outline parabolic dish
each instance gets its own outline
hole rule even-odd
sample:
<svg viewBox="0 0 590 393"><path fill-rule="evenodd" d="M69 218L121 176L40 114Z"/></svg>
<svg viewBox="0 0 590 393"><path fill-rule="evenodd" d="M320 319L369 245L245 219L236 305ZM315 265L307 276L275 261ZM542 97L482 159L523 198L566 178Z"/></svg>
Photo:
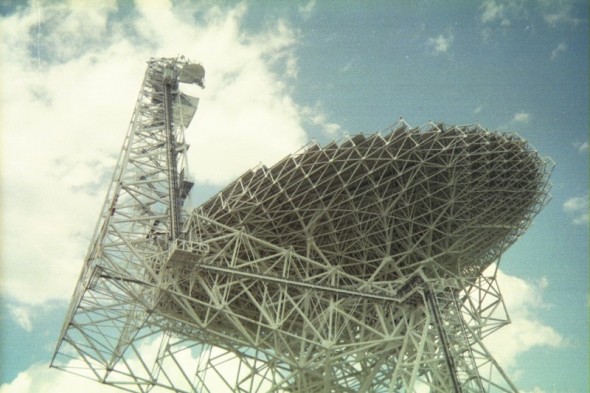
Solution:
<svg viewBox="0 0 590 393"><path fill-rule="evenodd" d="M262 166L247 172L214 197L202 205L200 209L204 215L231 227L242 228L248 233L275 244L293 248L299 254L334 265L359 278L388 281L409 273L418 266L428 264L433 275L479 273L493 261L528 225L545 201L547 194L547 179L551 166L519 136L488 131L478 126L448 126L440 124L430 124L420 129L400 126L386 135L356 135L322 147L314 143L268 168ZM390 260L389 266L382 266L383 259Z"/></svg>
<svg viewBox="0 0 590 393"><path fill-rule="evenodd" d="M306 329L322 320L335 300L350 315L356 315L357 322L332 320L327 326L354 326L348 336L338 338L342 345L356 341L365 323L372 324L363 310L382 300L388 315L404 315L400 308L413 309L423 302L424 281L436 282L437 291L455 292L470 285L518 238L547 200L548 178L552 165L517 135L490 132L478 126L448 126L432 123L420 128L409 129L402 123L386 134L358 135L322 147L314 142L269 168L262 166L248 171L194 211L187 225L186 237L193 245L173 252L166 267L178 290L191 302L180 306L164 292L160 298L158 312L200 326L198 336L204 337L203 325L211 333L231 336L243 344L254 345L247 336L273 335L276 329L293 335L294 339L279 346L291 350ZM283 297L308 300L313 308L296 316L284 311ZM392 317L387 326L396 326L401 317ZM220 310L231 316L229 320L221 316Z"/></svg>

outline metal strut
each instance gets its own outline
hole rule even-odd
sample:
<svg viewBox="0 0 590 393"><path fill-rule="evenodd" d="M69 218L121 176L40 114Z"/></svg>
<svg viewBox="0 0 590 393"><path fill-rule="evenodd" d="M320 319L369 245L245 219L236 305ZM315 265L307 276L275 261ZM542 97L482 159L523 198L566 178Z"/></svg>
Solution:
<svg viewBox="0 0 590 393"><path fill-rule="evenodd" d="M443 322L438 303L434 294L433 290L429 289L425 291L425 297L432 314L434 316L435 324L444 354L450 377L453 387L453 392L458 393L462 393L462 389L457 376L457 369L453 358L450 352L450 342L443 326Z"/></svg>
<svg viewBox="0 0 590 393"><path fill-rule="evenodd" d="M168 176L169 205L170 227L170 239L175 240L180 232L180 210L178 192L177 153L172 121L173 117L172 114L171 91L173 86L178 82L173 67L169 66L164 71L163 85L164 97L164 103L166 143L167 156Z"/></svg>
<svg viewBox="0 0 590 393"><path fill-rule="evenodd" d="M184 133L196 111L198 99L182 93L179 89L179 83L196 84L203 87L204 67L179 57L150 59L126 136L79 280L70 304L51 363L51 367L76 370L83 369L79 364L71 361L76 357L91 370L94 378L106 384L117 385L121 375L129 375L142 392L157 379L157 372L152 376L134 374L129 359L138 356L139 342L145 337L146 322L151 315L151 307L158 300L153 298L153 290L150 286L160 283L159 267L162 263L163 251L168 249L171 240L180 235L182 206L190 187L184 185L182 194L179 186L181 174L188 168L182 166L186 153ZM124 389L129 389L126 380Z"/></svg>

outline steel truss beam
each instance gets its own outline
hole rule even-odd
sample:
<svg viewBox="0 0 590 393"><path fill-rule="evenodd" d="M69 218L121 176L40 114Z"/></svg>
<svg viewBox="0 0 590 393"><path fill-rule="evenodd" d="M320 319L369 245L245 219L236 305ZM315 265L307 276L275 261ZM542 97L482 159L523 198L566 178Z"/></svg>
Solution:
<svg viewBox="0 0 590 393"><path fill-rule="evenodd" d="M515 387L482 342L485 337L510 322L493 272L487 273L504 251L521 235L547 200L551 162L541 157L518 136L493 133L476 126L452 126L430 123L418 130L401 121L384 135L359 135L322 147L313 143L270 168L262 167L249 171L190 215L181 208L192 184L186 175L184 130L196 110L197 100L178 91L179 83L202 83L203 69L182 58L150 60L131 123L51 365L132 392L417 392L517 392Z"/></svg>
<svg viewBox="0 0 590 393"><path fill-rule="evenodd" d="M87 323L78 322L71 327L59 355L80 359L64 365L70 371L90 370L101 382L136 392L147 392L156 387L181 392L217 392L221 383L229 391L256 392L277 391L410 392L421 386L429 386L431 392L449 392L453 378L461 392L515 392L514 387L482 343L482 335L488 319L483 304L501 302L501 296L496 290L494 276L476 280L468 291L449 288L446 281L428 279L421 271L394 286L391 294L383 294L379 287L361 292L331 287L324 278L336 275L331 267L194 213L188 225L189 231L170 248L155 279L138 280L131 274L99 267L93 288L89 288L80 308L90 312L76 315L78 320L89 318ZM112 340L124 336L128 330L136 335L126 340L122 354ZM108 363L110 352L119 354L117 363ZM282 275L268 274L281 265ZM474 307L474 299L488 298ZM128 318L131 312L139 313L140 317Z"/></svg>

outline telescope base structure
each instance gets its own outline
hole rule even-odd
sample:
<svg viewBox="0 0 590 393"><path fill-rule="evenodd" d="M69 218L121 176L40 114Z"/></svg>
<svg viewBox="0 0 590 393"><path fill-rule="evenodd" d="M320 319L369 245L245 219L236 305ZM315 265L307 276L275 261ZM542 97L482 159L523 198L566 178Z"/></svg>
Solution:
<svg viewBox="0 0 590 393"><path fill-rule="evenodd" d="M151 61L127 138L51 365L132 392L174 391L179 392L517 392L481 340L509 322L496 279L497 262L505 250L518 239L548 200L548 178L553 165L518 136L490 132L478 126L455 126L430 123L424 127L411 129L401 120L388 134L358 135L323 146L313 143L269 168L262 166L247 172L191 213L181 208L192 183L186 177L183 113L193 114L197 104L175 88L183 81L202 82L202 68L184 61L166 59Z"/></svg>
<svg viewBox="0 0 590 393"><path fill-rule="evenodd" d="M413 274L387 283L371 283L361 288L342 269L306 257L195 213L188 224L189 231L156 261L151 261L153 274L142 278L134 277L113 266L96 267L79 307L85 311L74 316L53 365L132 392L161 391L165 388L180 392L411 392L422 389L433 392L513 392L517 391L482 343L482 338L507 323L507 316L498 318L504 307L494 277L482 276L452 280L429 277L427 262ZM354 284L342 285L348 279Z"/></svg>

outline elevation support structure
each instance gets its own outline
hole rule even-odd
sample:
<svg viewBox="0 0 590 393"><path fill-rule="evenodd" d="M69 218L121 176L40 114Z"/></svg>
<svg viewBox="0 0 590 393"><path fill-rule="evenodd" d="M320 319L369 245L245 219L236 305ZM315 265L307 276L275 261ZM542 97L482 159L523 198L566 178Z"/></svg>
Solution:
<svg viewBox="0 0 590 393"><path fill-rule="evenodd" d="M509 322L494 270L503 252L519 237L547 200L550 162L537 154L520 137L487 132L479 126L452 126L430 123L422 129L411 129L402 120L386 135L359 135L322 147L314 143L268 168L262 166L249 171L188 215L181 208L193 183L187 179L185 129L196 111L197 100L180 92L183 83L203 84L203 67L178 58L150 60L126 138L51 365L127 391L140 393L303 392L407 393L426 390L432 393L514 393L518 391L484 345L485 338Z"/></svg>
<svg viewBox="0 0 590 393"><path fill-rule="evenodd" d="M90 367L90 376L106 383L117 373L133 341L137 339L155 301L152 289L144 285L147 281L153 285L161 280L161 265L173 239L179 236L182 225L182 205L193 183L187 176L186 157L187 145L184 138L184 132L196 110L198 100L179 91L179 82L203 85L204 72L201 66L181 57L150 59L128 130L86 259L59 340L51 366L60 367L64 360L77 358Z"/></svg>
<svg viewBox="0 0 590 393"><path fill-rule="evenodd" d="M412 392L425 389L433 393L518 392L481 341L491 323L488 313L501 298L495 294L495 279L489 277L460 291L444 282L428 278L421 269L385 288L377 285L359 291L351 287L329 285L331 281L346 281L354 278L323 263L254 236L242 230L226 226L195 211L185 226L186 230L160 258L160 281L134 278L130 273L101 270L88 291L95 303L86 297L55 358L54 366L133 392L161 391L167 389L177 392L376 392ZM134 326L127 316L114 311L135 300L143 309L142 326L133 329L134 335L121 350L109 349L110 336L121 319L129 326ZM105 368L100 361L111 352L119 354L119 362ZM488 298L475 308L470 300ZM102 297L108 297L110 306L97 303Z"/></svg>
<svg viewBox="0 0 590 393"><path fill-rule="evenodd" d="M457 375L457 368L455 364L455 358L451 352L450 340L447 334L437 300L434 291L428 289L425 293L425 297L428 307L429 312L432 314L434 322L444 357L447 368L447 374L450 382L448 388L453 389L449 391L456 393L462 393L463 391Z"/></svg>

